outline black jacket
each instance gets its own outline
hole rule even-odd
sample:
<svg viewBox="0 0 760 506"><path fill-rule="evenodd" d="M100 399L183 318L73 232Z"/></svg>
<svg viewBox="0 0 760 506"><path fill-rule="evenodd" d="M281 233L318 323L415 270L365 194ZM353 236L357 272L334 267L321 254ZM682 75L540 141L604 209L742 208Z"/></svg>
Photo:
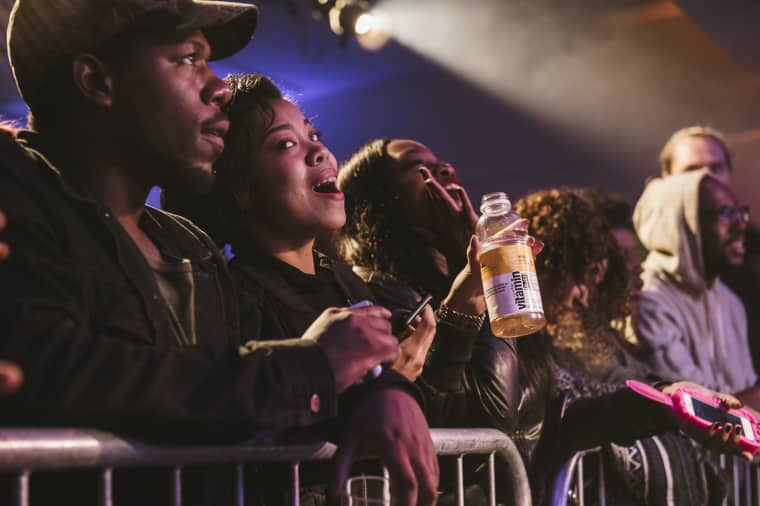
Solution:
<svg viewBox="0 0 760 506"><path fill-rule="evenodd" d="M487 321L477 333L437 317L437 331L422 374L417 382L424 393L428 407L428 421L432 427L493 427L509 433L515 428L515 416L520 397L517 354L514 340L499 339L491 335ZM366 281L380 305L393 309L413 309L420 297L416 291L395 277L361 268L354 269Z"/></svg>
<svg viewBox="0 0 760 506"><path fill-rule="evenodd" d="M500 339L493 336L487 320L479 333L466 332L439 319L437 336L428 358L428 365L418 381L423 388L429 408L431 425L446 426L489 426L503 430L510 435L525 458L537 504L549 499L544 495L559 467L576 451L595 447L610 442L628 445L640 438L675 429L660 405L642 397L621 385L599 385L598 381L558 368L550 355L551 348L526 341L546 339L543 335L524 336L518 347L515 339ZM360 268L356 271L366 280L380 303L388 307L411 307L417 296L414 290L395 277ZM548 369L540 381L527 381L530 367L544 367ZM436 401L436 392L447 392L445 399Z"/></svg>
<svg viewBox="0 0 760 506"><path fill-rule="evenodd" d="M259 252L248 250L239 254L229 265L239 293L241 319L244 335L265 335L268 339L279 340L291 339L302 335L321 313L308 303L295 287L273 265L279 262ZM349 306L363 300L374 301L372 294L363 281L351 271L350 267L340 262L333 261L326 256L315 252L319 267L328 272L341 306ZM341 411L348 415L356 402L368 389L385 387L400 388L414 396L424 410L426 402L420 391L403 376L387 368L380 378L349 390L340 397ZM334 438L340 426L327 426L317 427L319 437ZM258 343L251 343L243 348L257 349Z"/></svg>
<svg viewBox="0 0 760 506"><path fill-rule="evenodd" d="M26 134L26 143L0 137L0 205L10 222L1 237L12 245L12 257L0 265L0 358L17 362L25 373L25 384L15 396L1 401L0 414L3 423L43 425L92 425L145 437L196 441L240 439L258 430L310 424L336 415L337 403L332 373L323 351L311 342L296 346L271 345L241 359L238 351L241 340L236 298L224 261L204 234L185 219L147 207L140 225L166 257L189 258L194 269L197 346L181 346L173 340L165 305L148 264L128 234L103 206L69 186L61 175L30 148L35 138ZM310 399L316 392L321 398L321 409L316 414L310 410Z"/></svg>

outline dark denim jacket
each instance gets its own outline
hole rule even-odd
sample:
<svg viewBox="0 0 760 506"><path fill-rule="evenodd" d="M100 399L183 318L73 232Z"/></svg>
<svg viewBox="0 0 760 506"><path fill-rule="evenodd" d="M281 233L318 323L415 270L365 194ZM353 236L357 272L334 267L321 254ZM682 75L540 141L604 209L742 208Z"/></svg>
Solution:
<svg viewBox="0 0 760 506"><path fill-rule="evenodd" d="M240 333L237 301L224 261L203 233L185 219L147 207L140 225L166 257L189 258L194 268L197 346L177 345L170 330L167 310L146 260L124 229L102 205L76 191L32 148L34 137L26 134L23 142L0 138L0 205L10 222L2 237L12 245L12 258L0 264L0 357L20 363L26 380L20 392L0 404L0 415L5 423L45 425L93 425L146 437L197 441L237 439L258 430L310 424L335 415L337 403L332 373L324 353L313 343L264 347L242 359L237 351L241 340ZM321 409L313 413L310 398L316 393L321 397Z"/></svg>

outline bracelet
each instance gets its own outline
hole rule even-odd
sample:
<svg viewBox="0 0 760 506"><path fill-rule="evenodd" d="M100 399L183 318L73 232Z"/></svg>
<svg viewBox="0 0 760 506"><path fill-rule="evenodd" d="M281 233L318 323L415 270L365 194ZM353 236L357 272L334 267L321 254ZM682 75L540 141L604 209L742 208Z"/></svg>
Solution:
<svg viewBox="0 0 760 506"><path fill-rule="evenodd" d="M485 319L485 313L478 315L463 313L450 308L444 304L441 304L436 311L436 314L439 319L456 326L471 328L477 331L480 330Z"/></svg>

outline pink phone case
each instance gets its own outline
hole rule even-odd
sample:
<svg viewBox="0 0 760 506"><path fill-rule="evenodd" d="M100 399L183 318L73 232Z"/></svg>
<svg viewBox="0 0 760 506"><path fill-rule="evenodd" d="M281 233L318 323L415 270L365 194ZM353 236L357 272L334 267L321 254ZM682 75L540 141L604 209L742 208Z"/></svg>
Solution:
<svg viewBox="0 0 760 506"><path fill-rule="evenodd" d="M688 394L694 399L715 408L719 408L734 416L746 419L748 423L742 425L742 432L738 446L742 450L754 453L760 449L760 427L757 421L749 411L743 408L735 409L726 409L718 400L706 397L692 390L680 388L670 395L665 394L647 384L634 380L627 380L626 385L640 395L670 407L676 414L695 426L707 431L712 426L713 422L690 413L687 408L687 401L684 394ZM747 425L751 429L754 440L746 438Z"/></svg>

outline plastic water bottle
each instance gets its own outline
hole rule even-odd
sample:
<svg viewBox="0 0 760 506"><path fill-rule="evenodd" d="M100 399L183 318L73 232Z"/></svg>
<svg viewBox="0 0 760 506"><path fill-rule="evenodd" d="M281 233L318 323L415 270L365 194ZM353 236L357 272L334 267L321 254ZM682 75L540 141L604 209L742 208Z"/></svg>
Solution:
<svg viewBox="0 0 760 506"><path fill-rule="evenodd" d="M480 263L484 292L493 334L498 337L511 338L530 334L543 328L546 323L532 252L528 240L527 226L522 226L520 217L512 211L511 203L504 192L484 194L481 203L481 216L477 223L476 232L481 244Z"/></svg>

